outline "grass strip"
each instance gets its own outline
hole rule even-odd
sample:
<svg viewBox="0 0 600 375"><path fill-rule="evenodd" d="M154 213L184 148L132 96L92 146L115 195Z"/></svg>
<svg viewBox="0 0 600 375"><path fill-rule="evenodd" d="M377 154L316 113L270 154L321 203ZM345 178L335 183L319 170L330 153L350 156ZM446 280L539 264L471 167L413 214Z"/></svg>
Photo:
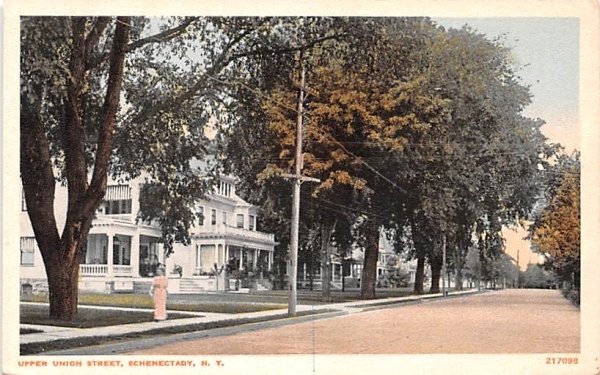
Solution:
<svg viewBox="0 0 600 375"><path fill-rule="evenodd" d="M247 313L280 309L288 307L286 303L268 303L225 301L195 301L190 303L170 302L167 299L167 310L215 313L225 313L230 314ZM146 308L153 309L154 307L152 299L148 295L132 294L80 294L78 298L79 305L103 306L133 308ZM32 295L29 302L48 303L48 295Z"/></svg>
<svg viewBox="0 0 600 375"><path fill-rule="evenodd" d="M76 318L72 321L62 321L49 318L49 308L47 305L43 306L33 305L21 305L20 310L20 322L24 324L43 325L77 328L92 328L125 324L149 322L153 321L153 313L142 311L115 311L99 309L80 307ZM177 319L201 317L200 315L173 313L169 313L169 319Z"/></svg>
<svg viewBox="0 0 600 375"><path fill-rule="evenodd" d="M96 336L62 339L47 342L20 344L20 355L30 355L53 351L70 349L74 348L91 346L114 342L148 338L159 335L168 335L222 328L253 323L257 323L282 319L289 318L289 314L277 314L277 315L227 320L168 327L155 328L139 332L128 333L116 336ZM294 317L299 317L303 316L321 314L336 311L331 309L315 310L298 312Z"/></svg>

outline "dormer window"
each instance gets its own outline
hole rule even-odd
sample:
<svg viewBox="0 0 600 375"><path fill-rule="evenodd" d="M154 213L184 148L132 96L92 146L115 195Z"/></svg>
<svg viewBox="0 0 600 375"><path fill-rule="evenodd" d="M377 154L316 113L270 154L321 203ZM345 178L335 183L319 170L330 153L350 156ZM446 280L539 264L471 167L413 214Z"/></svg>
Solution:
<svg viewBox="0 0 600 375"><path fill-rule="evenodd" d="M218 187L217 190L219 195L230 197L231 195L232 187L230 183L223 181L219 181Z"/></svg>

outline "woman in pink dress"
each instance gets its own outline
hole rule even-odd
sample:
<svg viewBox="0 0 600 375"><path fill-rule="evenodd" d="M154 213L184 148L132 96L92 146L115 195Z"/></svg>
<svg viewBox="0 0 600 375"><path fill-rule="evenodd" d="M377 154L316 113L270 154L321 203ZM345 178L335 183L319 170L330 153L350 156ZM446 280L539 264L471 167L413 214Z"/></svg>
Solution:
<svg viewBox="0 0 600 375"><path fill-rule="evenodd" d="M167 319L166 303L167 297L168 278L165 275L165 269L163 265L159 265L156 270L156 276L154 277L150 291L150 295L153 296L155 309L154 314L154 320L158 322L158 321L162 321Z"/></svg>

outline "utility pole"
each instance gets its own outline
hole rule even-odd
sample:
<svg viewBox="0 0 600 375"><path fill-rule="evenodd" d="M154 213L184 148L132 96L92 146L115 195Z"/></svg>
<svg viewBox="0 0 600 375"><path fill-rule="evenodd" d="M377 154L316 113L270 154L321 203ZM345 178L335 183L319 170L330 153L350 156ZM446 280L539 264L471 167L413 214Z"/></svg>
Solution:
<svg viewBox="0 0 600 375"><path fill-rule="evenodd" d="M303 64L301 54L301 72L300 89L298 97L297 110L296 146L295 155L295 172L293 175L285 174L282 176L293 180L293 192L291 233L290 246L290 260L289 291L288 314L294 317L296 313L297 295L297 270L298 248L299 217L300 209L300 186L303 181L321 182L320 180L301 175L303 165L302 148L303 118L304 84L305 86L305 69Z"/></svg>
<svg viewBox="0 0 600 375"><path fill-rule="evenodd" d="M519 277L520 273L519 258L519 253L520 249L517 249L517 255L516 266L517 270L516 279L516 287L518 290L519 286Z"/></svg>

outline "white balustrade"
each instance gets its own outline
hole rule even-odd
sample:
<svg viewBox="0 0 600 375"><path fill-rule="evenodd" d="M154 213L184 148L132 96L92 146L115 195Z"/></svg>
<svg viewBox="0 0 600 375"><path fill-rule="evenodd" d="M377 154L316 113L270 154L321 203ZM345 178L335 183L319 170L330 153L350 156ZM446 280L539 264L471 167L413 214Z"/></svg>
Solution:
<svg viewBox="0 0 600 375"><path fill-rule="evenodd" d="M80 264L80 276L106 276L108 273L109 265L103 264ZM123 276L132 276L132 266L128 265L113 265L112 268L114 275Z"/></svg>
<svg viewBox="0 0 600 375"><path fill-rule="evenodd" d="M108 270L108 266L104 264L81 264L80 267L80 275L85 276L103 276L107 274Z"/></svg>

